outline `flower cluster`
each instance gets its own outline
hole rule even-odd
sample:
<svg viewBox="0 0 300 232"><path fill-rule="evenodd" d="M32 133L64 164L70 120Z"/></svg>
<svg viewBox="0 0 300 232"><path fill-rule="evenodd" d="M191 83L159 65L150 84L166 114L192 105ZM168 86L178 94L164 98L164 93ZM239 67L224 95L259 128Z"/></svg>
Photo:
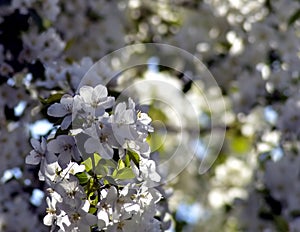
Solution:
<svg viewBox="0 0 300 232"><path fill-rule="evenodd" d="M175 217L174 230L219 231L240 231L299 231L299 124L299 97L300 5L298 0L260 0L256 1L234 0L185 0L150 2L139 0L100 1L86 0L8 0L0 2L0 193L0 231L49 231L43 224L51 226L51 230L80 231L92 230L131 231L165 230L168 226L165 219L168 194L156 186L163 181L160 175L181 168L194 144L201 143L193 160L182 174L176 177L171 184L176 187L171 201ZM158 66L160 62L152 51L148 54L138 46L123 57L115 57L107 67L101 67L91 79L83 83L82 78L96 60L124 46L135 43L160 42L182 48L199 58L210 70L221 89L221 94L202 80L200 93L190 79L176 71ZM157 123L158 130L149 137L151 119L129 98L124 102L117 102L100 83L106 83L106 76L116 76L108 86L115 97L129 85L134 85L142 79L152 82L166 81L169 87L163 88L163 82L150 88L134 88L134 98L141 102L150 98L164 97L166 103L176 106L174 110L162 104L149 103L149 113ZM161 160L167 159L167 153L172 153L186 136L176 136L179 128L196 129L182 97L188 97L198 114L201 127L200 136L189 144L188 149L159 167L154 160L154 147L160 154ZM141 54L149 60L149 69L131 69L119 75L111 74L110 67L121 67L124 63L122 59L129 59L132 65ZM179 215L188 217L186 211L180 212L182 202L186 205L192 203L206 213L199 213L197 223L206 226L191 229L196 223L183 217L183 223ZM193 76L193 71L183 58L161 50L165 53L164 60L180 69L184 74ZM221 150L220 155L208 175L200 176L199 166L203 159L217 156ZM224 145L219 150L221 125L211 125L213 120L226 122L226 133ZM36 203L37 197L34 193L48 188L46 200ZM52 124L45 130L39 125L40 121ZM226 104L226 113L220 106L223 98ZM169 134L165 136L165 129L160 122L164 122ZM177 120L180 113L186 120ZM172 92L172 86L181 91Z"/></svg>
<svg viewBox="0 0 300 232"><path fill-rule="evenodd" d="M48 183L47 214L44 218L44 224L48 226L58 226L61 231L89 231L91 227L109 231L158 231L163 229L163 217L160 221L156 218L159 212L158 204L163 197L162 192L154 187L159 184L161 177L156 171L156 163L150 159L150 149L146 139L149 132L153 132L151 125L151 119L147 114L137 110L134 102L129 97L128 102L115 103L115 98L108 96L108 91L106 87L98 84L95 88L83 85L75 96L65 95L61 98L59 103L55 103L49 106L47 111L50 116L61 118L61 133L40 141L31 139L33 149L26 158L26 163L34 165L40 164L39 173L39 179Z"/></svg>

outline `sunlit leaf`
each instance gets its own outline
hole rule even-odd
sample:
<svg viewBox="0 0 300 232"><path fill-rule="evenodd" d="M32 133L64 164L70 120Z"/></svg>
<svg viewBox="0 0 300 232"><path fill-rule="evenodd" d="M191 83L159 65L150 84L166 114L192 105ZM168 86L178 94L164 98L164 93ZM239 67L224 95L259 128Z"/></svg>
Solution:
<svg viewBox="0 0 300 232"><path fill-rule="evenodd" d="M111 173L113 169L114 171L117 167L117 163L115 161L111 160L101 159L97 164L95 170L94 169L95 174L104 176L112 174Z"/></svg>
<svg viewBox="0 0 300 232"><path fill-rule="evenodd" d="M231 133L227 134L227 140L228 138L230 148L234 153L241 154L247 153L251 148L252 146L252 139L248 137L241 135L237 133Z"/></svg>
<svg viewBox="0 0 300 232"><path fill-rule="evenodd" d="M87 172L88 172L98 165L98 163L101 159L100 155L99 155L96 153L93 154L93 155L81 163L84 164Z"/></svg>
<svg viewBox="0 0 300 232"><path fill-rule="evenodd" d="M114 178L121 180L130 179L135 178L135 175L131 168L127 168L128 167L118 170L114 176Z"/></svg>
<svg viewBox="0 0 300 232"><path fill-rule="evenodd" d="M139 154L138 154L135 152L131 150L127 150L127 154L129 155L130 160L132 160L134 162L137 167L139 167L140 158Z"/></svg>
<svg viewBox="0 0 300 232"><path fill-rule="evenodd" d="M105 185L113 185L117 186L118 185L114 179L113 177L107 176L105 178L104 176L104 181L103 181Z"/></svg>
<svg viewBox="0 0 300 232"><path fill-rule="evenodd" d="M122 169L125 168L125 163L120 159L118 162L118 169Z"/></svg>
<svg viewBox="0 0 300 232"><path fill-rule="evenodd" d="M151 149L151 151L156 151L162 153L164 152L164 144L162 143L164 135L163 137L162 135L158 133L153 133L155 134L151 134L147 137L147 141Z"/></svg>
<svg viewBox="0 0 300 232"><path fill-rule="evenodd" d="M91 206L89 209L89 213L92 214L96 213L97 209L96 207Z"/></svg>
<svg viewBox="0 0 300 232"><path fill-rule="evenodd" d="M89 181L90 177L87 173L83 172L81 173L77 173L76 176L78 178L79 182L81 185L85 184Z"/></svg>
<svg viewBox="0 0 300 232"><path fill-rule="evenodd" d="M125 166L128 167L130 166L130 158L128 152L125 156L124 161Z"/></svg>
<svg viewBox="0 0 300 232"><path fill-rule="evenodd" d="M167 117L163 111L162 110L155 107L150 107L149 111L148 112L148 113L151 117L153 120L157 120L165 122L167 121Z"/></svg>
<svg viewBox="0 0 300 232"><path fill-rule="evenodd" d="M93 192L91 193L90 193L89 197L89 201L92 206L96 206L98 202L98 197L97 192Z"/></svg>

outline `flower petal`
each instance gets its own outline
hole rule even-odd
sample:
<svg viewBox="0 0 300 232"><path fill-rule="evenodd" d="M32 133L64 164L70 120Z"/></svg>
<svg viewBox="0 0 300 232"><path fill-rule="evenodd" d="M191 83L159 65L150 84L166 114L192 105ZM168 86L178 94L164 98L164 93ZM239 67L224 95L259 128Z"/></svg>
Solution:
<svg viewBox="0 0 300 232"><path fill-rule="evenodd" d="M87 214L86 214L85 218L88 223L88 225L91 225L89 226L96 224L97 222L97 217L96 216L89 213Z"/></svg>
<svg viewBox="0 0 300 232"><path fill-rule="evenodd" d="M40 142L37 140L33 138L31 138L30 142L32 146L34 149L34 150L39 151L40 149Z"/></svg>
<svg viewBox="0 0 300 232"><path fill-rule="evenodd" d="M49 226L51 226L54 219L54 215L48 214L43 218L43 221L44 225Z"/></svg>
<svg viewBox="0 0 300 232"><path fill-rule="evenodd" d="M101 98L106 98L108 93L107 90L108 89L104 86L102 85L98 85L94 88L93 93L93 97L98 100L103 99Z"/></svg>
<svg viewBox="0 0 300 232"><path fill-rule="evenodd" d="M47 140L43 137L42 136L41 147L42 151L46 152L47 146Z"/></svg>
<svg viewBox="0 0 300 232"><path fill-rule="evenodd" d="M83 98L84 102L89 103L89 104L92 103L92 98L93 88L90 86L84 86L80 88L79 92L80 94Z"/></svg>
<svg viewBox="0 0 300 232"><path fill-rule="evenodd" d="M91 137L90 138L89 137L85 143L84 142L84 147L86 152L89 153L99 152L100 148L100 141L98 139Z"/></svg>
<svg viewBox="0 0 300 232"><path fill-rule="evenodd" d="M26 156L25 162L28 164L35 165L39 164L42 158L41 155L36 152L37 151L32 150L28 156Z"/></svg>
<svg viewBox="0 0 300 232"><path fill-rule="evenodd" d="M102 158L107 159L112 159L113 157L113 149L106 143L101 143L99 147L100 148L99 150L99 154Z"/></svg>
<svg viewBox="0 0 300 232"><path fill-rule="evenodd" d="M49 116L58 117L62 117L66 115L68 113L69 113L63 105L59 103L56 103L52 105L48 108L47 113Z"/></svg>
<svg viewBox="0 0 300 232"><path fill-rule="evenodd" d="M69 116L66 116L63 120L61 124L61 128L62 130L66 130L70 125L72 121L72 115L67 115Z"/></svg>
<svg viewBox="0 0 300 232"><path fill-rule="evenodd" d="M58 163L63 169L67 167L71 160L71 156L70 153L66 152L67 153L61 153L58 158Z"/></svg>
<svg viewBox="0 0 300 232"><path fill-rule="evenodd" d="M113 97L107 97L107 99L99 104L99 106L100 106L106 109L109 108L110 108L114 105L115 101L115 98Z"/></svg>
<svg viewBox="0 0 300 232"><path fill-rule="evenodd" d="M101 229L105 228L109 223L109 218L108 213L104 210L98 210L97 216L98 218L98 227Z"/></svg>

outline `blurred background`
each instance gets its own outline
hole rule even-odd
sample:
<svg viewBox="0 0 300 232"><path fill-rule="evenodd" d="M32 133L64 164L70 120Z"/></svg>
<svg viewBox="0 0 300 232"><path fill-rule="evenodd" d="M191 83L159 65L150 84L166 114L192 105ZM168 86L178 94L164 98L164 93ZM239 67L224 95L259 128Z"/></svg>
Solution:
<svg viewBox="0 0 300 232"><path fill-rule="evenodd" d="M131 50L126 57L113 57L111 66L101 67L100 79L109 78L126 61L135 62L143 57L148 63L124 71L108 85L110 94L118 96L124 89L129 88L127 94L145 104L145 109L152 118L155 131L148 139L153 152L152 157L159 163L168 162L159 171L164 177L174 170L182 170L165 185L169 198L169 208L173 217L170 231L205 231L209 232L264 231L300 231L300 158L299 154L300 116L299 74L300 68L300 2L296 0L173 0L148 1L138 0L118 1L96 0L43 0L1 0L0 5L0 172L1 179L0 192L0 231L50 231L42 223L45 212L45 184L37 181L37 168L25 164L25 157L31 150L29 141L31 137L38 138L57 132L57 119L46 115L48 105L58 101L64 93L74 94L84 75L92 65L104 56L125 46L142 43L161 43L174 46L195 56L207 69L197 77L197 63L172 53L163 53L165 57L153 54L143 47ZM177 136L179 132L186 136L197 131L189 139L183 153L170 160L182 138ZM146 90L138 84L142 79L148 82ZM213 77L214 85L207 83L205 75ZM187 113L191 108L194 113L193 117ZM167 61L170 66L161 65Z"/></svg>

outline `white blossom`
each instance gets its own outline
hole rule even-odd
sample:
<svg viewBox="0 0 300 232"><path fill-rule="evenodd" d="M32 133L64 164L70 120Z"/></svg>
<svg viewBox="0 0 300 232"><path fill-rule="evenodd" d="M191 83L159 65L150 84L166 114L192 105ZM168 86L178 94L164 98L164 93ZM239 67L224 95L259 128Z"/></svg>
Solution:
<svg viewBox="0 0 300 232"><path fill-rule="evenodd" d="M72 136L64 135L60 135L54 139L50 141L47 145L48 150L54 154L58 155L58 162L61 167L64 168L70 163L72 157L75 161L79 161L81 156L79 151L76 145L75 140Z"/></svg>

